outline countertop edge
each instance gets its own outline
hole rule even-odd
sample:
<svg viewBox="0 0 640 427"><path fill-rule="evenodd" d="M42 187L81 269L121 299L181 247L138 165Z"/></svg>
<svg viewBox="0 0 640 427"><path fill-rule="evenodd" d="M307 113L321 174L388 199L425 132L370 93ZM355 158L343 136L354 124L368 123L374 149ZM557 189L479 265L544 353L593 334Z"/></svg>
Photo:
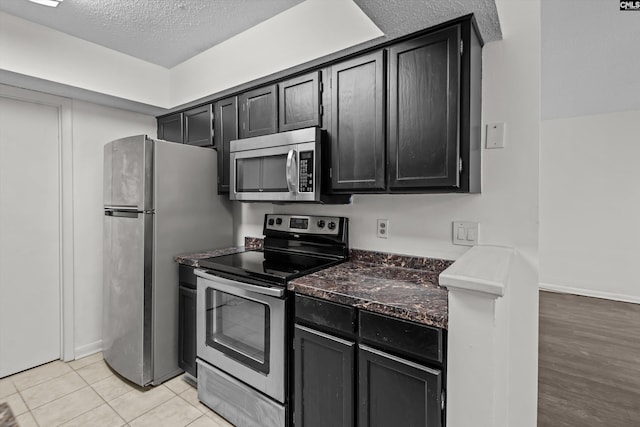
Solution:
<svg viewBox="0 0 640 427"><path fill-rule="evenodd" d="M479 245L473 247L439 275L439 284L450 290L462 290L479 292L495 297L500 297L504 296L515 251L512 247Z"/></svg>

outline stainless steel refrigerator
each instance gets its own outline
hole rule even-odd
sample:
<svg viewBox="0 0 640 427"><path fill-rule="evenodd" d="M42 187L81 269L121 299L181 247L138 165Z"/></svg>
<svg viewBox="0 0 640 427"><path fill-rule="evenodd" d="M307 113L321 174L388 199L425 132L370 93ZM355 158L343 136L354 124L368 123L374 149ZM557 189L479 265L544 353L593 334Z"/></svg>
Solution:
<svg viewBox="0 0 640 427"><path fill-rule="evenodd" d="M104 177L103 354L108 365L128 380L142 386L158 384L182 372L178 365L178 267L174 260L176 254L232 245L233 231L231 207L227 197L217 195L216 152L212 149L154 140L142 135L120 139L107 143L104 148Z"/></svg>

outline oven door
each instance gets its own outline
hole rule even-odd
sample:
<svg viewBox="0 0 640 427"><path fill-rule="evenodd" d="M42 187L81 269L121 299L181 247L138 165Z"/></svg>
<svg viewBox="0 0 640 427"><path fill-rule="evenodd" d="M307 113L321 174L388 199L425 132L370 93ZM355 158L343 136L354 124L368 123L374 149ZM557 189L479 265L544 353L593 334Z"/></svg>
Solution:
<svg viewBox="0 0 640 427"><path fill-rule="evenodd" d="M232 151L230 155L231 171L231 184L230 199L245 201L320 201L320 157L316 149L319 144L312 142L293 145L284 145L240 151Z"/></svg>
<svg viewBox="0 0 640 427"><path fill-rule="evenodd" d="M198 358L229 374L280 402L284 403L285 393L285 289L280 287L266 287L230 280L209 274L205 270L196 269L197 281L197 354Z"/></svg>

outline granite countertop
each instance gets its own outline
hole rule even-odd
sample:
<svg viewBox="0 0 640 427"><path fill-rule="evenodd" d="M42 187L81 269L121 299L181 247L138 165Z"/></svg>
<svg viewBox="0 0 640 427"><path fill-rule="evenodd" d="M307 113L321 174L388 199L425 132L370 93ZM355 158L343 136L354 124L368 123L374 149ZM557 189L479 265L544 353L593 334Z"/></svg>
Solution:
<svg viewBox="0 0 640 427"><path fill-rule="evenodd" d="M445 329L448 327L448 292L446 288L439 286L439 274L454 262L449 260L415 257L352 249L350 253L350 261L295 279L288 284L288 289L298 293L348 305L362 309ZM262 248L263 239L246 237L244 246L229 247L176 256L176 262L198 268L200 259L259 249Z"/></svg>
<svg viewBox="0 0 640 427"><path fill-rule="evenodd" d="M245 237L245 246L236 246L218 249L213 249L199 252L180 255L175 256L175 261L182 264L194 267L199 267L199 260L212 257L225 255L253 250L262 249L263 240L258 238Z"/></svg>
<svg viewBox="0 0 640 427"><path fill-rule="evenodd" d="M405 256L358 250L351 250L349 261L294 280L289 283L288 288L298 293L352 306L362 309L445 329L448 327L448 289L439 286L438 275L454 261Z"/></svg>

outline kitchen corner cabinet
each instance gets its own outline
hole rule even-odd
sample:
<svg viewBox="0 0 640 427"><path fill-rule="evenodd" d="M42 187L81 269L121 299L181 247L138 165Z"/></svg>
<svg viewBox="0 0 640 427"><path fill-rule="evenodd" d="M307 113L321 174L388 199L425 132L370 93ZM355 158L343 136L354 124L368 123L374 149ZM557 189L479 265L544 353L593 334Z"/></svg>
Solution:
<svg viewBox="0 0 640 427"><path fill-rule="evenodd" d="M180 143L183 143L183 113L176 113L168 116L161 117L157 119L157 137L162 140Z"/></svg>
<svg viewBox="0 0 640 427"><path fill-rule="evenodd" d="M213 145L214 141L213 134L213 126L212 105L208 104L200 107L188 110L183 113L184 132L183 143L186 144L205 147L209 147Z"/></svg>
<svg viewBox="0 0 640 427"><path fill-rule="evenodd" d="M279 92L279 130L280 132L315 126L321 126L321 107L320 103L321 97L321 74L319 70L318 71L287 80L278 84Z"/></svg>
<svg viewBox="0 0 640 427"><path fill-rule="evenodd" d="M329 127L329 133L331 157L331 191L336 192L357 192L380 191L385 189L385 118L384 113L385 97L384 74L384 52L381 50L336 64L331 67L331 123Z"/></svg>
<svg viewBox="0 0 640 427"><path fill-rule="evenodd" d="M197 290L197 282L193 267L183 265L179 265L178 308L178 363L179 367L194 377L197 377L196 354L196 312Z"/></svg>
<svg viewBox="0 0 640 427"><path fill-rule="evenodd" d="M479 166L480 64L480 46L470 21L390 46L388 50L388 187L391 192L430 190L470 192L479 192Z"/></svg>
<svg viewBox="0 0 640 427"><path fill-rule="evenodd" d="M306 296L296 295L293 353L294 377L293 383L294 423L295 427L336 426L382 427L393 425L412 426L441 427L445 424L444 398L445 334L443 330Z"/></svg>
<svg viewBox="0 0 640 427"><path fill-rule="evenodd" d="M230 141L238 139L238 118L237 97L234 96L223 100L217 101L214 105L214 120L215 138L217 151L218 167L217 171L218 175L218 194L229 193L230 177Z"/></svg>
<svg viewBox="0 0 640 427"><path fill-rule="evenodd" d="M277 85L273 85L262 87L242 93L238 97L240 121L240 128L239 130L240 138L245 138L275 133L278 131L278 120Z"/></svg>

